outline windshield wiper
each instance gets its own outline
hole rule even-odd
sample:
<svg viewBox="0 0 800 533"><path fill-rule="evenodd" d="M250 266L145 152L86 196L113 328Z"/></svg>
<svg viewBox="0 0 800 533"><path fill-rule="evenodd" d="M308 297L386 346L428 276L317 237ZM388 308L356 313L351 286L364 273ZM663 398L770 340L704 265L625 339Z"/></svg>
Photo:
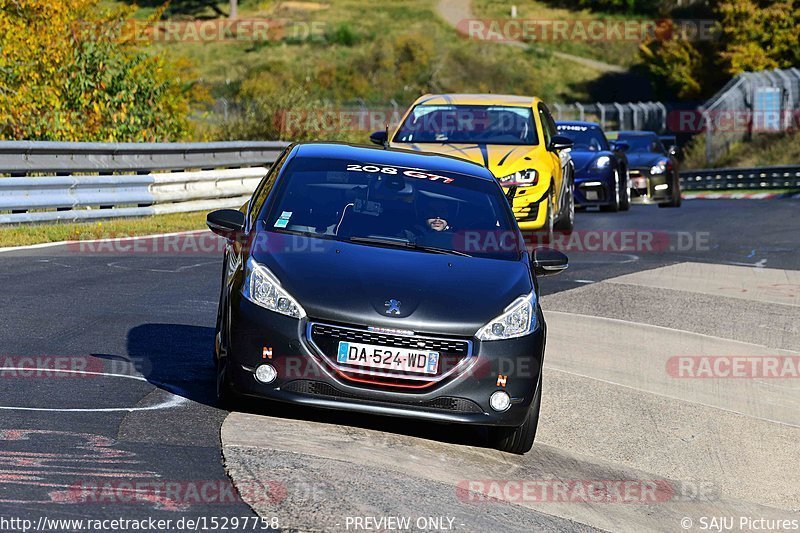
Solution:
<svg viewBox="0 0 800 533"><path fill-rule="evenodd" d="M471 257L471 255L458 251L454 250L429 246L418 244L407 239L390 237L355 236L347 239L351 242L369 244L384 245L423 251L429 253L433 253Z"/></svg>

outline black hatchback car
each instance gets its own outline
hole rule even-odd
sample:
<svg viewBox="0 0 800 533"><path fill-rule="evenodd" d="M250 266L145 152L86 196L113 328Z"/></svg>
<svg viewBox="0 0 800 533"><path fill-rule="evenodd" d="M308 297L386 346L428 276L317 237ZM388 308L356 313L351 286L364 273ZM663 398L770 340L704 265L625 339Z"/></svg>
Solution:
<svg viewBox="0 0 800 533"><path fill-rule="evenodd" d="M459 159L423 153L328 143L304 143L287 148L241 210L221 210L208 214L208 226L227 239L216 333L217 392L221 402L256 397L332 409L445 422L489 426L493 446L512 453L526 453L533 444L538 421L546 327L538 301L537 277L562 271L568 260L561 252L538 247L530 258L502 189L487 169Z"/></svg>

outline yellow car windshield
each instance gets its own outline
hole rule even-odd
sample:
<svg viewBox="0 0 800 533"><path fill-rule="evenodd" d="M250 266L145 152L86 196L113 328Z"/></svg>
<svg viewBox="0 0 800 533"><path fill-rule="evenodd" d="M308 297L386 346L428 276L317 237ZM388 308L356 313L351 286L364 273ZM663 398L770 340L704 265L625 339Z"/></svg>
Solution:
<svg viewBox="0 0 800 533"><path fill-rule="evenodd" d="M418 105L410 112L392 142L413 143L464 143L518 145L536 145L538 142L531 109L526 107L465 105Z"/></svg>

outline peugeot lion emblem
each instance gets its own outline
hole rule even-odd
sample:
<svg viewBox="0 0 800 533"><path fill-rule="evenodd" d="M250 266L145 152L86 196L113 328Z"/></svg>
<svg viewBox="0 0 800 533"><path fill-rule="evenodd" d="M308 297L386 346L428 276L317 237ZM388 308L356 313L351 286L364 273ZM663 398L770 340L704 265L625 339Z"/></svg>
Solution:
<svg viewBox="0 0 800 533"><path fill-rule="evenodd" d="M394 299L390 299L385 302L385 307L387 307L386 314L393 315L398 315L402 312L400 311L401 301Z"/></svg>

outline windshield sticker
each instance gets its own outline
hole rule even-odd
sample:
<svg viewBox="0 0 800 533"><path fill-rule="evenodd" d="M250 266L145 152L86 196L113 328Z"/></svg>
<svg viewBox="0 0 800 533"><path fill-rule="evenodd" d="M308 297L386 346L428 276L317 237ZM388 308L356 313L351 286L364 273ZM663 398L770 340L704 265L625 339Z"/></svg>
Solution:
<svg viewBox="0 0 800 533"><path fill-rule="evenodd" d="M278 218L274 224L274 227L279 228L284 228L288 226L289 220L288 218Z"/></svg>
<svg viewBox="0 0 800 533"><path fill-rule="evenodd" d="M369 164L365 165L359 164L347 164L347 171L356 172L381 173L391 175L395 175L399 174L404 176L433 181L439 181L446 184L454 183L455 179L439 175L418 168L402 167L389 167Z"/></svg>
<svg viewBox="0 0 800 533"><path fill-rule="evenodd" d="M293 212L283 211L279 218L289 220L291 217Z"/></svg>

